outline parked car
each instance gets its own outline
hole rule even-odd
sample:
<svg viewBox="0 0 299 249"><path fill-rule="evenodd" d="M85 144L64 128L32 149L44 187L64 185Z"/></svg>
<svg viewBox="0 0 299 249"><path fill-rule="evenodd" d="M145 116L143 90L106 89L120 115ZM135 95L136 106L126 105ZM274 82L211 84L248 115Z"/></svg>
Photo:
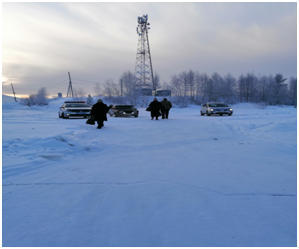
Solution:
<svg viewBox="0 0 299 249"><path fill-rule="evenodd" d="M230 115L229 116L233 114L233 110L231 107L224 103L215 102L211 103L206 103L201 106L201 110L200 111L202 117L205 114L209 116L213 114L218 114L221 116L224 114Z"/></svg>
<svg viewBox="0 0 299 249"><path fill-rule="evenodd" d="M112 107L108 112L110 116L120 117L124 117L133 116L136 118L138 117L139 111L132 105L112 105Z"/></svg>
<svg viewBox="0 0 299 249"><path fill-rule="evenodd" d="M65 102L60 108L58 114L60 119L61 118L88 118L90 115L90 111L91 113L92 106L89 105L84 102L86 101L65 101Z"/></svg>

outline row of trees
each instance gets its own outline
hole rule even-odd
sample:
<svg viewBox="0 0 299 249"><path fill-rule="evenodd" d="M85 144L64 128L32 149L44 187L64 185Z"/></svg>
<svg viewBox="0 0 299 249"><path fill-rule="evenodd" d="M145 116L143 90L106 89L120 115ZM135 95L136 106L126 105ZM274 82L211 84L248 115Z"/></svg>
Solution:
<svg viewBox="0 0 299 249"><path fill-rule="evenodd" d="M238 102L243 102L262 103L268 105L297 105L297 78L284 78L282 74L271 75L267 76L260 76L253 73L242 74L237 78L228 73L223 78L219 73L214 73L210 76L205 73L194 72L192 69L172 76L169 83L163 82L163 88L171 91L175 101L184 102L195 104L200 104L209 101L222 101L232 104ZM102 90L98 84L95 89L96 95L103 95L112 98L123 96L130 100L134 105L140 96L143 86L138 85L134 79L134 75L129 71L123 73L118 83L115 83L112 79L106 80ZM153 89L157 89L161 88L160 77L155 73L154 85Z"/></svg>
<svg viewBox="0 0 299 249"><path fill-rule="evenodd" d="M284 78L282 74L263 76L256 75L252 73L243 74L236 78L229 73L223 77L219 73L214 73L210 76L205 73L194 72L192 69L172 76L169 83L163 82L163 90L171 90L172 96L172 102L182 107L186 107L189 104L200 104L210 101L217 101L232 104L239 102L244 102L261 103L264 105L292 105L297 106L297 78L290 77L290 79ZM96 84L93 95L106 98L115 103L123 104L128 103L141 106L146 106L149 100L141 94L144 87L151 87L154 91L162 88L159 75L155 73L153 86L145 86L141 85L136 81L133 72L127 71L121 75L119 82L115 83L113 79L107 79L103 85ZM27 98L22 99L22 103L28 105L43 105L47 104L46 98L47 94L45 88L41 88L37 94L32 94ZM74 91L74 100L87 100L92 104L92 98L89 93L88 99L86 92L83 88L76 88Z"/></svg>
<svg viewBox="0 0 299 249"><path fill-rule="evenodd" d="M173 75L170 82L169 87L174 95L179 96L189 96L192 101L197 104L209 101L223 101L228 103L243 102L263 103L271 105L279 105L283 104L288 105L296 105L297 95L297 78L290 78L289 81L280 74L265 76L258 76L253 73L248 73L244 76L243 74L236 78L230 74L228 74L223 77L216 73L209 76L205 73L199 73L191 70L187 72L183 72L178 75Z"/></svg>

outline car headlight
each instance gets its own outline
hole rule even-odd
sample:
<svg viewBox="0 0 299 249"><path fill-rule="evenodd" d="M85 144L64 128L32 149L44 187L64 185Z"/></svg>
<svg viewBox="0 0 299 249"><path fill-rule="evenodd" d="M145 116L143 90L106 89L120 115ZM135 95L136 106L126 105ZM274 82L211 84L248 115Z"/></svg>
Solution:
<svg viewBox="0 0 299 249"><path fill-rule="evenodd" d="M214 109L210 109L210 111L214 111Z"/></svg>
<svg viewBox="0 0 299 249"><path fill-rule="evenodd" d="M233 111L233 109L228 109L231 111Z"/></svg>

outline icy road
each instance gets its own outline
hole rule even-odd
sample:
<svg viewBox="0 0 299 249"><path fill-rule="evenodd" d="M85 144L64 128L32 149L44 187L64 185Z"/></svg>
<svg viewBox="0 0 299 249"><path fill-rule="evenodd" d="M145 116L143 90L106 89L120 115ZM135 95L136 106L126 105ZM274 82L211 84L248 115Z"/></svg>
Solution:
<svg viewBox="0 0 299 249"><path fill-rule="evenodd" d="M66 120L58 118L58 109L65 99L51 101L47 107L28 107L13 103L3 103L2 108L2 245L17 247L42 247L132 246L190 247L215 246L297 246L297 110L292 107L268 107L263 110L248 104L239 104L234 106L233 116L200 116L198 105L184 109L172 108L168 120L151 120L144 108L140 108L139 118L118 118L110 117L101 130L85 124L85 119Z"/></svg>

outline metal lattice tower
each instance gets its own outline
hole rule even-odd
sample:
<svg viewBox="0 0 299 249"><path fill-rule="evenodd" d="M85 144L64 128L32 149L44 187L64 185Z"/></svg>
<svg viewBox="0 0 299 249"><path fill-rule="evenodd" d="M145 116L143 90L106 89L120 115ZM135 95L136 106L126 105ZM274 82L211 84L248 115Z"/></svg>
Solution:
<svg viewBox="0 0 299 249"><path fill-rule="evenodd" d="M136 59L135 68L135 73L134 71L135 78L139 86L144 87L153 87L154 83L152 64L150 50L148 35L148 31L150 23L146 22L148 21L148 15L143 15L142 17L138 17L138 27L137 25L138 42Z"/></svg>

